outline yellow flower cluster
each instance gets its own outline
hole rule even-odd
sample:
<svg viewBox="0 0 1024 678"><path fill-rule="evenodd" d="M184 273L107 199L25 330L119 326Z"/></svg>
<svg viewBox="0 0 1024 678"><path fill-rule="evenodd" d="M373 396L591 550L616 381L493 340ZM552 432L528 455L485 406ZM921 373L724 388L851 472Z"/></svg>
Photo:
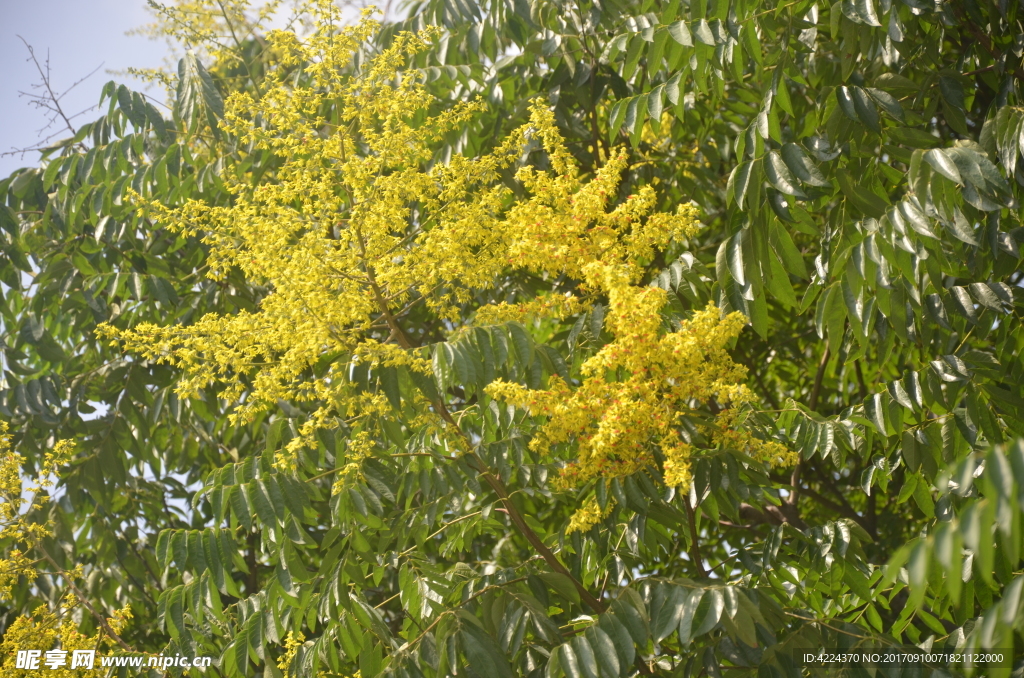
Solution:
<svg viewBox="0 0 1024 678"><path fill-rule="evenodd" d="M286 3L281 0L270 0L257 6L250 0L176 0L170 4L150 1L149 8L154 17L154 21L130 32L146 36L152 39L165 39L192 48L203 47L216 59L236 60L239 42L250 40L256 35L265 31L265 27L275 19L294 24L303 13L307 3L300 0L291 0L285 13Z"/></svg>
<svg viewBox="0 0 1024 678"><path fill-rule="evenodd" d="M679 418L696 404L713 400L725 408L719 416L715 442L734 445L755 457L776 464L794 463L796 455L777 443L763 441L731 427L739 406L752 401L754 396L742 382L747 370L733 361L725 348L739 335L747 320L738 312L722 317L713 304L698 312L675 332L664 333L661 309L667 300L664 290L636 285L643 270L641 264L673 238L692 236L697 229L696 208L682 205L676 215L654 214L654 191L647 186L610 211L606 209L609 197L615 195L626 158L615 157L584 185L547 112L535 109L534 120L552 162L554 175L523 169L518 174L536 197L511 209L513 264L541 273L563 273L582 281L589 290L608 296L608 327L615 339L582 365L583 382L574 390L558 377L551 377L547 389L533 391L514 383L495 381L486 390L493 396L547 417L547 422L531 442L532 449L550 456L554 445L572 442L577 456L563 469L561 481L568 488L599 477L627 476L653 463L652 445L660 446L665 458L665 479L669 485L689 488L691 447L678 434ZM585 525L594 516L584 508L571 525Z"/></svg>
<svg viewBox="0 0 1024 678"><path fill-rule="evenodd" d="M47 499L40 491L51 486L57 469L68 461L73 453L73 446L70 441L60 441L47 453L39 470L37 482L33 485L24 486L22 478L23 457L12 450L7 423L0 421L0 539L23 545L29 550L50 532L45 525L27 520L23 512L27 503L31 509L40 509ZM21 576L34 576L35 562L22 550L14 547L0 562L0 603L8 599L13 586ZM32 499L24 498L31 493Z"/></svg>
<svg viewBox="0 0 1024 678"><path fill-rule="evenodd" d="M587 310L587 305L579 298L570 294L563 296L549 294L540 296L533 300L517 304L501 303L485 305L478 310L475 317L475 324L482 326L499 324L510 321L517 321L522 322L532 317L563 319L580 313Z"/></svg>
<svg viewBox="0 0 1024 678"><path fill-rule="evenodd" d="M433 162L439 142L469 122L479 105L466 102L433 114L436 104L407 62L437 35L432 31L402 35L353 74L352 55L377 29L372 19L339 31L340 16L330 0L315 0L316 32L306 39L282 30L268 34L268 47L277 59L259 93L236 93L227 99L223 129L243 148L277 157L276 168L258 182L224 173L231 206L213 206L194 201L175 208L139 199L140 210L165 228L200 237L211 247L209 276L220 279L232 268L270 290L255 311L206 316L188 327L145 324L123 331L103 325L98 333L151 360L172 364L184 372L178 391L189 396L213 382L227 384L226 398L236 400L235 420L245 420L283 400L316 403L318 407L278 463L289 464L301 445L312 443L315 430L382 414L386 401L361 394L350 379L351 364L402 365L427 373L431 367L402 332L401 321L412 308L425 308L457 332L474 310L477 325L531 317L563 318L584 311L598 296L609 299L608 326L615 339L583 366L583 382L575 389L555 377L542 392L507 383L493 383L489 393L549 417L532 444L541 451L572 440L578 451L562 476L568 486L597 477L628 475L653 462L652 445L661 446L669 483L686 487L691 450L677 434L679 416L691 406L714 399L723 407L750 402L743 369L729 358L725 347L739 335L746 319L708 306L676 332L663 332L664 291L639 285L648 264L670 241L691 237L699 228L696 206L683 204L673 213L659 213L654 188L645 185L623 200L617 198L627 157L616 150L592 178L586 180L559 134L553 114L537 101L531 108L530 121L488 153L472 159L455 153L445 162ZM480 291L492 289L510 269L578 281L578 293L470 308ZM531 140L541 143L552 170L524 166L514 174L528 195L520 200L499 181ZM777 460L787 457L749 436L742 441L753 454ZM357 463L369 441L350 443L346 463ZM335 357L317 376L311 371L326 354ZM292 65L304 64L304 78L297 83Z"/></svg>
<svg viewBox="0 0 1024 678"><path fill-rule="evenodd" d="M719 415L719 430L730 423L736 406L752 401L752 394L741 382L747 370L730 359L725 347L741 332L746 319L736 312L723 317L713 304L699 311L676 332L660 333L664 292L656 288L639 288L609 273L604 281L609 290L609 328L616 337L582 365L583 383L573 391L558 377L551 377L547 390L529 390L522 385L498 381L487 390L493 396L547 417L547 422L531 442L532 449L550 456L554 445L574 441L577 459L563 469L562 482L569 488L598 477L628 476L653 463L652 445L658 445L666 458L665 478L669 485L689 487L688 461L691 449L678 435L679 419L696 404L714 399L721 405L730 406ZM774 445L748 435L735 433L758 458L765 446ZM792 454L775 454L787 463Z"/></svg>
<svg viewBox="0 0 1024 678"><path fill-rule="evenodd" d="M23 458L12 450L6 422L0 422L0 540L22 545L30 552L50 532L44 524L30 522L24 513L26 504L38 511L49 499L41 491L51 486L59 468L68 462L73 454L73 444L66 440L60 441L45 455L34 484L24 485L22 477ZM0 650L4 662L0 670L0 678L10 678L26 675L27 671L15 668L15 658L18 650L48 650L60 648L70 655L73 650L94 650L100 647L102 631L91 637L81 634L70 616L79 604L73 595L65 595L58 613L49 611L46 606L40 606L32 614L16 617L4 632ZM0 604L10 599L13 587L22 576L31 581L38 577L37 560L30 558L25 551L14 547L0 561ZM89 670L64 668L46 671L55 678L98 678L107 672L101 669ZM119 634L131 617L130 606L125 606L106 622ZM62 574L68 578L79 578L84 575L79 565L72 571ZM26 499L25 494L32 494L32 499ZM101 641L110 644L110 638Z"/></svg>
<svg viewBox="0 0 1024 678"><path fill-rule="evenodd" d="M0 655L6 658L0 672L0 678L20 678L38 672L15 668L15 658L19 650L29 649L47 651L58 648L68 653L65 667L42 669L49 678L100 678L107 675L107 669L100 668L97 658L94 669L70 668L70 658L75 650L99 650L97 656L114 643L108 638L102 637L102 631L91 637L81 633L70 616L79 603L73 596L67 596L62 604L59 615L50 611L44 606L40 606L32 614L16 618L5 632L0 648ZM106 619L113 632L120 634L132 617L129 605L115 611L113 617Z"/></svg>
<svg viewBox="0 0 1024 678"><path fill-rule="evenodd" d="M285 653L279 659L277 665L282 673L287 673L292 662L305 641L305 635L300 632L296 633L290 630L284 640Z"/></svg>
<svg viewBox="0 0 1024 678"><path fill-rule="evenodd" d="M347 442L346 457L348 463L341 468L332 487L332 495L336 495L345 489L359 473L361 462L372 454L375 447L375 443L368 431L362 431L349 438Z"/></svg>
<svg viewBox="0 0 1024 678"><path fill-rule="evenodd" d="M585 532L605 518L611 513L614 508L614 501L609 499L606 507L602 510L596 498L590 497L579 510L574 513L566 530L566 534L570 534L574 532Z"/></svg>

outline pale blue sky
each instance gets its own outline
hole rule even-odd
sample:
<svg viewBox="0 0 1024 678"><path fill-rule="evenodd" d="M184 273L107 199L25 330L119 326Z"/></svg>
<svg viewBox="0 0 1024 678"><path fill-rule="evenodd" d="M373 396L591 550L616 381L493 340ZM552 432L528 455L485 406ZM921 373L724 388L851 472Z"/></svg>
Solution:
<svg viewBox="0 0 1024 678"><path fill-rule="evenodd" d="M32 45L41 63L45 61L48 50L52 83L60 93L101 64L102 68L61 100L70 115L97 103L102 85L108 80L115 79L137 89L143 86L133 78L106 72L125 70L128 66L147 67L160 66L168 49L165 43L152 41L140 36L126 36L124 32L151 21L144 0L0 0L0 153L33 145L41 137L37 132L47 121L46 113L30 105L28 98L18 95L19 91L34 92L33 87L40 79L18 34ZM37 165L38 154L0 155L0 177L4 177L17 168ZM72 120L76 123L89 121L95 112ZM153 95L161 99L164 92L155 88ZM46 136L57 128L42 133Z"/></svg>
<svg viewBox="0 0 1024 678"><path fill-rule="evenodd" d="M40 77L19 35L34 48L36 56L43 66L49 53L51 83L59 94L100 66L98 71L67 94L61 101L65 113L72 115L97 104L102 85L112 79L148 93L161 102L166 94L159 86L148 87L132 76L115 74L130 67L149 68L163 66L170 49L167 43L125 33L153 21L145 0L0 0L0 179L21 167L38 165L38 153L10 154L12 150L36 146L40 140L56 132L54 140L68 136L65 125L59 120L51 129L39 132L47 123L50 114L31 105L30 100L18 92L37 93ZM394 17L400 0L342 0L343 18L356 20L360 7L372 4L391 9ZM98 113L90 112L73 119L75 125L92 120Z"/></svg>

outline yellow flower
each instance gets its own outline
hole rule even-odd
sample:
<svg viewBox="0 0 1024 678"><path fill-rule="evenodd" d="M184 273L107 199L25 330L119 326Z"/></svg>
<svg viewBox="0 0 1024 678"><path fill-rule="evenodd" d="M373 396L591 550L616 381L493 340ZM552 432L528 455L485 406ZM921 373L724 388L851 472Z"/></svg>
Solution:
<svg viewBox="0 0 1024 678"><path fill-rule="evenodd" d="M0 538L26 546L28 553L16 548L8 551L0 561L0 602L7 601L21 576L32 582L38 577L37 560L29 555L43 538L50 535L47 526L29 522L22 512L24 506L42 507L49 499L40 492L51 485L60 468L69 461L73 453L72 441L58 441L45 456L34 484L24 484L22 477L23 458L12 450L6 422L0 421ZM26 670L14 668L17 650L66 651L67 665L56 669L45 669L48 676L55 678L83 678L104 676L105 670L70 669L70 658L74 650L96 650L102 642L108 645L113 642L99 631L92 638L81 634L70 616L79 604L73 595L65 595L60 606L55 612L41 605L32 614L15 617L4 633L0 653L5 659L0 671L0 678L12 678L26 674ZM117 634L122 631L131 617L130 607L126 605L106 621ZM80 564L73 570L62 574L63 578L78 579L84 575ZM32 494L32 499L25 499L24 494Z"/></svg>
<svg viewBox="0 0 1024 678"><path fill-rule="evenodd" d="M190 396L214 381L227 385L226 398L237 400L233 420L246 420L282 401L314 403L316 408L278 462L291 465L301 447L313 444L316 431L346 422L361 431L389 409L385 397L365 394L349 377L352 364L402 365L429 375L431 365L409 345L400 325L405 309L425 309L458 333L471 316L478 325L534 318L562 319L584 311L598 298L608 299L607 326L615 339L582 365L582 383L573 388L555 377L539 392L496 381L487 392L548 417L531 444L536 451L551 455L555 446L573 443L561 481L568 487L597 477L627 476L653 463L659 445L672 461L672 483L686 486L688 449L678 441L678 414L713 399L726 408L752 402L743 369L725 351L747 322L738 312L723 316L712 304L675 331L663 331L664 291L639 284L653 257L673 241L692 237L699 228L697 207L685 203L669 213L658 212L654 188L643 185L622 201L616 199L628 159L616 149L591 177L584 176L557 130L553 113L540 101L532 103L529 122L479 158L454 154L445 162L433 162L438 143L469 122L481 104L464 102L431 115L434 100L406 63L439 34L434 29L398 35L391 45L352 74L351 56L377 27L368 15L356 26L338 30L338 11L326 0L317 0L315 15L319 30L307 38L280 31L268 35L269 48L284 62L309 64L303 84L271 75L260 94L236 93L226 100L223 129L244 147L277 157L276 169L254 185L250 177L223 173L231 205L215 206L193 201L173 208L137 197L139 208L164 228L201 236L210 247L209 274L218 279L235 267L270 290L255 310L206 316L189 326L140 325L125 331L102 325L98 333L149 359L170 364L183 371L178 392ZM473 308L482 291L493 295L511 270L576 281L577 292ZM532 140L544 147L550 171L524 166L514 173L526 193L519 199L501 181ZM374 441L362 433L351 441L335 490L342 488ZM786 457L749 437L738 442L774 463ZM337 356L312 376L324 355Z"/></svg>
<svg viewBox="0 0 1024 678"><path fill-rule="evenodd" d="M614 508L614 502L610 498L604 510L601 509L596 499L592 497L585 502L583 506L574 513L566 530L566 534L570 534L578 531L583 532L588 530L610 514Z"/></svg>

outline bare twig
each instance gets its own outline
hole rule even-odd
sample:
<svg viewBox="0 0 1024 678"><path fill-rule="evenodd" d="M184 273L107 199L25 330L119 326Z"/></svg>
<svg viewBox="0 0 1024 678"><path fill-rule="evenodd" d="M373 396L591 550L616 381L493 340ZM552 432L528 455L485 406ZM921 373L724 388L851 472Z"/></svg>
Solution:
<svg viewBox="0 0 1024 678"><path fill-rule="evenodd" d="M20 34L18 37L25 46L29 53L29 59L35 66L40 77L40 83L34 87L45 89L45 94L37 94L19 91L20 95L28 97L33 104L50 112L52 116L47 125L40 130L41 132L47 129L59 119L63 121L68 131L74 135L77 131L71 120L96 106L91 107L73 115L68 115L61 105L61 99L76 87L97 72L103 66L103 62L63 91L58 93L53 87L48 54L45 62L41 64L36 56L34 49Z"/></svg>

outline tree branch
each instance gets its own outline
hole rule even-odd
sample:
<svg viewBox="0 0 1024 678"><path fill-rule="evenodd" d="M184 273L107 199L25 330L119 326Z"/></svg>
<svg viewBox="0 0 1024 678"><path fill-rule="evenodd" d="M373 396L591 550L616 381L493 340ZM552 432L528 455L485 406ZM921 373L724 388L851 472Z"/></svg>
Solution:
<svg viewBox="0 0 1024 678"><path fill-rule="evenodd" d="M1005 56L995 49L991 39L965 15L961 5L957 2L953 2L948 4L955 16L962 26L966 28L974 38L997 63ZM1019 67L1015 67L1010 70L1018 80L1024 80L1024 71ZM980 72L985 69L981 69L973 72Z"/></svg>
<svg viewBox="0 0 1024 678"><path fill-rule="evenodd" d="M35 547L51 565L64 576L66 582L75 594L77 598L88 611L96 620L101 627L123 650L131 652L133 650L110 626L105 617L98 612L91 604L83 592L76 586L71 577L67 575L63 568L40 546Z"/></svg>
<svg viewBox="0 0 1024 678"><path fill-rule="evenodd" d="M525 518L513 502L507 489L502 482L474 451L471 439L452 416L440 397L431 403L439 415L458 435L466 445L465 455L470 464L498 496L512 521L519 531L536 551L554 571L569 578L578 592L582 601L595 612L602 614L608 607L591 594L581 582L577 580L526 522ZM392 331L394 338L403 348L410 349L415 348L388 306L383 292L377 283L371 266L366 266L367 279L382 314Z"/></svg>
<svg viewBox="0 0 1024 678"><path fill-rule="evenodd" d="M696 527L696 520L694 508L690 506L688 498L684 497L682 502L687 514L691 538L690 557L696 566L697 571L700 577L704 578L708 576L708 573L704 566L699 545L699 539Z"/></svg>
<svg viewBox="0 0 1024 678"><path fill-rule="evenodd" d="M816 411L820 394L824 373L830 358L830 348L827 347L821 358L814 380L812 390L808 402L809 410Z"/></svg>

